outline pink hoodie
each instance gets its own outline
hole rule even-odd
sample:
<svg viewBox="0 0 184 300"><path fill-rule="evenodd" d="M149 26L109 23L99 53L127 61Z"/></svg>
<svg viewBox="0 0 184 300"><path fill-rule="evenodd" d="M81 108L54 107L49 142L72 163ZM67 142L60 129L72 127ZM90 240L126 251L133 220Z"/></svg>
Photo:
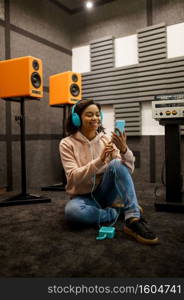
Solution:
<svg viewBox="0 0 184 300"><path fill-rule="evenodd" d="M111 140L103 132L99 133L95 138L90 141L79 131L78 132L65 138L60 141L59 148L62 163L66 174L67 180L66 190L68 194L73 195L89 193L91 192L94 184L94 177L95 175L95 186L98 185L106 168L111 159L117 158L121 159L123 164L125 164L133 173L134 167L134 161L135 159L131 150L130 151L129 147L124 155L120 154L119 150L114 145L115 151L112 152L111 158L107 159L105 163L101 162L100 156L105 146Z"/></svg>

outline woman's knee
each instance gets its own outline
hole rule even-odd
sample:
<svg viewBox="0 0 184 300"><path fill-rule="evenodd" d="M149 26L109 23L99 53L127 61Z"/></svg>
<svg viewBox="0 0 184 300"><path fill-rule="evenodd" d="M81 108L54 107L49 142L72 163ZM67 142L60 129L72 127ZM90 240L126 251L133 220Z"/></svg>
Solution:
<svg viewBox="0 0 184 300"><path fill-rule="evenodd" d="M73 222L91 224L89 223L94 223L94 216L97 215L97 208L84 204L78 202L80 201L70 200L67 204L65 208L65 216L67 220Z"/></svg>
<svg viewBox="0 0 184 300"><path fill-rule="evenodd" d="M117 172L121 172L121 174L128 175L126 174L130 174L128 169L127 166L124 165L120 159L113 159L109 164L109 166L114 173L116 174Z"/></svg>
<svg viewBox="0 0 184 300"><path fill-rule="evenodd" d="M71 200L66 204L65 209L65 216L67 220L72 220L78 218L76 217L80 215L80 211L81 209L79 205L79 201L77 204L77 201L73 200Z"/></svg>

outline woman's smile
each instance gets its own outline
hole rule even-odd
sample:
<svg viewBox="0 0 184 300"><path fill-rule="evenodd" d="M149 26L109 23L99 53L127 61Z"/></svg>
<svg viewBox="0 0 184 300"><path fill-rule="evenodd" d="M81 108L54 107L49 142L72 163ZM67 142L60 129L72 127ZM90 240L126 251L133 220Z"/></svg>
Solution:
<svg viewBox="0 0 184 300"><path fill-rule="evenodd" d="M93 126L99 126L99 121L90 121L89 124Z"/></svg>

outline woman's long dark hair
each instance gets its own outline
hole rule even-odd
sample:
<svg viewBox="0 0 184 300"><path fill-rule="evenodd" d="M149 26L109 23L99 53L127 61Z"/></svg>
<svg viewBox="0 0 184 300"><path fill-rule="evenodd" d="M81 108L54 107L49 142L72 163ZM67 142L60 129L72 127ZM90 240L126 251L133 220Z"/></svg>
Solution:
<svg viewBox="0 0 184 300"><path fill-rule="evenodd" d="M94 100L90 99L91 100L87 99L89 100L81 100L77 103L75 107L74 112L78 114L81 120L81 116L85 108L86 108L90 105L96 105L101 113L101 108L100 104L96 103ZM80 130L80 127L76 127L72 122L72 113L70 112L67 122L66 126L67 134L70 135L75 133ZM104 127L102 125L100 125L97 131L100 132L104 132L105 134ZM82 125L82 122L81 123Z"/></svg>

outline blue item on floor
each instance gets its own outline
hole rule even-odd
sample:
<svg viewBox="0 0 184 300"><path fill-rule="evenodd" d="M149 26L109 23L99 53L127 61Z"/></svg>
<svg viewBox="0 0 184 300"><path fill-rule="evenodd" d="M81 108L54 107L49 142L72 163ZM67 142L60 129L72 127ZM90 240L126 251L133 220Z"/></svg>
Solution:
<svg viewBox="0 0 184 300"><path fill-rule="evenodd" d="M109 226L110 227L106 226L102 226L99 230L99 235L95 238L98 240L103 240L107 238L114 238L115 234L115 227Z"/></svg>

